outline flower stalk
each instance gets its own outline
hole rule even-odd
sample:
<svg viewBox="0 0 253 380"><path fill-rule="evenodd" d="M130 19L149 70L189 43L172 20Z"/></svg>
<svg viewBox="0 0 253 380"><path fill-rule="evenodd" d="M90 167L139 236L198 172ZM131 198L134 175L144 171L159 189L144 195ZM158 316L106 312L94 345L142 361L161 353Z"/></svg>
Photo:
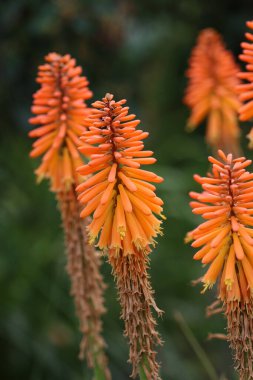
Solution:
<svg viewBox="0 0 253 380"><path fill-rule="evenodd" d="M45 58L46 63L39 67L37 82L42 86L34 95L32 112L36 115L29 120L32 125L39 125L29 133L30 137L36 138L30 156L33 158L42 156L42 162L35 172L39 182L44 178L50 179L51 189L56 195L62 219L68 263L67 269L71 282L71 292L74 298L76 308L76 312L80 322L80 329L83 335L80 347L80 359L86 358L88 366L94 369L95 380L110 380L111 376L107 364L107 359L105 353L105 344L102 334L102 316L105 312L103 297L105 286L100 271L100 260L95 249L88 244L86 231L87 221L79 218L80 208L75 191L75 186L80 182L81 178L76 171L76 167L81 165L83 160L77 148L79 141L79 136L85 131L84 120L91 112L85 102L93 95L89 89L87 78L81 75L82 71L81 67L77 66L75 60L69 55L62 56L55 53L50 53Z"/></svg>
<svg viewBox="0 0 253 380"><path fill-rule="evenodd" d="M190 205L194 214L200 215L206 220L190 233L193 247L198 249L194 256L194 260L201 260L204 265L209 265L201 280L204 286L202 293L214 285L218 280L218 298L222 303L227 322L227 338L233 352L235 367L239 374L241 380L253 379L252 361L253 357L253 311L252 307L253 297L253 204L253 174L245 170L251 163L251 159L247 161L245 157L233 158L232 154L225 155L223 151L218 151L220 160L209 157L213 170L205 178L195 174L194 179L201 184L203 190L201 193L191 192L190 195L193 200ZM211 309L213 314L216 309Z"/></svg>
<svg viewBox="0 0 253 380"><path fill-rule="evenodd" d="M84 206L80 217L85 218L92 215L92 220L87 228L91 244L96 244L108 257L117 286L121 308L121 316L125 324L125 333L129 341L129 360L132 364L132 376L136 377L138 373L143 378L150 380L159 380L159 365L156 359L155 347L162 343L156 328L156 322L152 314L153 308L160 316L161 312L156 306L147 271L151 246L156 244L155 239L161 232L161 221L158 217L164 218L162 214L162 200L155 195L155 186L149 182L160 183L163 179L152 172L140 169L140 165L150 165L157 161L152 157L153 152L144 150L144 145L142 141L149 134L136 128L141 121L135 119L135 115L128 113L129 107L123 107L127 100L115 101L112 94L106 94L102 101L93 102L94 111L86 121L87 129L80 138L81 142L80 151L86 155L90 155L91 159L88 164L78 168L78 174L92 176L77 187L79 201Z"/></svg>
<svg viewBox="0 0 253 380"><path fill-rule="evenodd" d="M121 308L121 317L125 323L125 328L124 335L128 338L130 347L129 354L129 360L133 365L132 377L136 377L139 371L141 377L148 380L159 379L159 365L156 360L156 354L154 347L162 344L161 338L156 330L157 323L152 314L152 308L160 317L163 313L156 305L153 295L154 291L152 290L147 271L149 258L143 253L137 253L133 255L124 256L123 251L116 257L112 256L108 258L112 267L118 291Z"/></svg>
<svg viewBox="0 0 253 380"><path fill-rule="evenodd" d="M102 324L101 317L106 311L104 304L103 294L105 289L105 285L100 271L101 261L99 255L92 246L88 245L88 239L86 231L88 220L81 220L79 215L80 213L80 207L75 194L74 187L68 193L60 191L57 195L58 202L61 213L62 220L65 238L65 244L68 255L67 271L71 280L71 294L75 300L76 312L79 320L82 337L79 357L81 360L86 359L89 367L94 368L95 380L107 380L111 378L107 365L107 358L104 352L106 347L104 339L102 337Z"/></svg>

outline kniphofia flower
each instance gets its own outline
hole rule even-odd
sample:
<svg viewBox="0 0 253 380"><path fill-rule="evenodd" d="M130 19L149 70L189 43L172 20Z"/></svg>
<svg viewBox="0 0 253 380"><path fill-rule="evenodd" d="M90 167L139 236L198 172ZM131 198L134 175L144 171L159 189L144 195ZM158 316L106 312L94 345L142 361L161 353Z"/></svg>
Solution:
<svg viewBox="0 0 253 380"><path fill-rule="evenodd" d="M50 179L53 192L54 191L68 190L72 184L78 183L76 171L76 167L83 163L77 148L78 142L78 137L85 131L84 120L88 115L90 111L85 102L87 99L91 98L92 94L88 87L87 77L81 76L82 70L80 66L76 66L76 61L69 55L62 56L55 53L50 53L45 58L46 63L39 67L37 82L42 86L34 95L33 105L31 110L37 116L30 118L29 122L33 125L37 125L40 127L30 131L29 136L36 139L33 145L33 149L29 155L33 158L43 155L42 162L36 172L39 181L45 177Z"/></svg>
<svg viewBox="0 0 253 380"><path fill-rule="evenodd" d="M140 121L135 119L135 115L128 113L128 107L122 107L126 100L115 102L112 95L108 94L103 99L92 104L95 110L86 121L87 130L81 137L82 144L79 150L86 155L90 155L91 159L88 164L78 168L78 173L84 176L94 174L77 187L80 203L85 206L81 214L82 218L93 215L93 219L88 229L91 243L98 239L98 247L102 250L117 255L121 249L125 255L133 254L137 251L150 252L150 246L155 244L155 239L161 232L161 220L157 217L163 217L162 212L163 201L156 196L154 183L159 183L164 180L152 172L140 169L140 165L151 165L157 161L152 156L154 152L143 150L144 146L142 140L148 137L148 133L136 128Z"/></svg>
<svg viewBox="0 0 253 380"><path fill-rule="evenodd" d="M205 178L195 174L194 179L201 184L203 190L201 193L191 192L190 196L195 200L190 203L194 214L200 215L206 220L189 234L193 241L192 246L197 249L193 259L200 260L208 268L202 278L204 286L203 291L211 287L218 281L218 297L222 303L228 322L228 339L232 348L235 352L235 363L242 379L253 379L252 363L253 357L253 311L252 307L253 287L253 185L253 174L245 170L251 164L251 160L244 159L246 157L233 158L232 154L225 155L223 151L219 151L220 161L210 156L209 160L212 165L212 171Z"/></svg>
<svg viewBox="0 0 253 380"><path fill-rule="evenodd" d="M89 366L103 373L103 379L110 380L110 374L107 365L107 359L104 353L105 343L102 337L102 327L101 316L105 312L103 294L105 286L100 271L100 259L95 249L88 244L87 239L86 226L89 221L79 219L80 207L75 192L75 188L80 179L76 172L76 167L84 162L77 148L79 141L78 137L85 131L84 120L91 111L84 102L91 97L93 93L89 90L87 78L83 76L81 67L76 65L76 61L69 55L62 56L55 53L50 53L45 57L46 63L40 66L37 81L41 86L34 96L32 111L36 116L29 120L31 124L39 126L29 133L30 137L37 138L33 145L33 149L29 155L33 158L43 155L42 162L36 172L37 177L39 181L47 177L51 184L51 190L55 192L59 204L65 235L65 240L68 259L67 269L71 280L71 292L75 301L76 310L80 323L80 329L83 335L80 347L80 358L86 357Z"/></svg>
<svg viewBox="0 0 253 380"><path fill-rule="evenodd" d="M253 119L253 34L248 32L245 35L247 42L242 42L241 46L243 50L242 54L239 56L240 60L246 63L246 71L238 73L238 77L247 82L238 86L237 88L240 95L239 96L240 101L244 104L239 108L239 117L241 121L247 121ZM250 132L247 137L250 139L249 146L252 150L253 146L253 127ZM253 30L253 21L248 21L246 24L249 29Z"/></svg>
<svg viewBox="0 0 253 380"><path fill-rule="evenodd" d="M193 48L189 63L189 67L186 74L189 80L184 99L185 104L191 109L191 114L188 120L187 127L190 131L194 129L206 119L207 123L206 140L208 144L214 148L221 148L227 153L231 152L237 155L240 151L239 140L240 132L238 124L237 115L240 104L236 90L236 87L240 82L236 75L239 69L231 52L227 50L221 37L215 30L207 28L201 31L198 37L196 46Z"/></svg>
<svg viewBox="0 0 253 380"><path fill-rule="evenodd" d="M141 165L150 165L156 162L152 151L144 150L144 145L142 140L148 137L148 133L136 128L141 121L135 119L135 115L129 113L129 107L123 106L127 100L114 101L112 94L106 94L102 101L93 102L94 111L86 121L87 130L80 138L81 142L80 151L91 158L88 164L79 168L78 173L83 176L92 175L77 187L80 202L84 207L81 213L82 218L92 215L92 221L88 226L88 231L91 243L96 243L99 248L109 255L109 260L112 266L118 289L122 310L122 317L125 322L125 332L129 339L130 345L130 360L133 365L133 377L137 374L139 367L143 368L148 379L159 379L158 371L159 367L155 358L154 346L161 343L159 336L155 329L156 323L150 311L153 307L159 314L160 312L155 303L147 274L148 254L158 234L161 234L162 200L156 196L154 183L160 183L163 179L154 173L140 168Z"/></svg>

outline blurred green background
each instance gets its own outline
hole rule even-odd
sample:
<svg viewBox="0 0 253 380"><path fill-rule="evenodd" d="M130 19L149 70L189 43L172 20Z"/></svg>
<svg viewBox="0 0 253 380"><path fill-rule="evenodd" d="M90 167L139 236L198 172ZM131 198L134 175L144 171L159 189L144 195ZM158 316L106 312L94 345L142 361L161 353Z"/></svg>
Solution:
<svg viewBox="0 0 253 380"><path fill-rule="evenodd" d="M103 1L59 0L50 1L34 0L10 0L0 2L1 51L0 70L1 81L0 92L1 113L0 142L0 252L0 380L72 380L91 379L91 374L77 358L80 335L72 301L69 295L69 281L65 271L65 257L60 219L53 194L49 192L47 183L36 186L33 171L37 164L28 159L31 142L27 136L32 95L38 87L34 80L38 66L48 52L71 53L83 68L90 81L90 86L94 93L94 99L100 98L107 92L113 92L117 99L127 98L132 111L142 120L142 128L151 134L145 145L154 151L158 161L156 171L166 179L159 187L159 192L165 203L165 213L168 218L164 225L164 234L152 256L151 276L158 304L166 313L158 325L165 342L159 352L163 380L206 380L208 375L174 319L174 312L179 310L212 362L219 377L225 375L228 380L235 379L230 355L226 342L206 340L208 332L224 332L225 323L221 315L205 320L205 307L214 300L215 293L200 294L200 287L191 287L191 280L201 276L201 265L192 260L193 250L183 243L184 234L199 222L191 213L188 204L188 190L198 188L193 182L192 173L204 174L208 166L206 158L210 152L204 141L204 126L190 135L184 131L188 111L181 102L186 81L184 75L190 51L201 28L216 27L223 35L228 47L238 55L245 28L245 21L253 18L252 0L211 0L138 0ZM126 340L122 337L123 323L119 319L120 312L115 289L108 264L104 262L103 271L107 283L106 302L108 313L104 318L104 327L113 379L124 380L129 378L130 367L127 363L128 351ZM247 150L245 137L249 128L244 126L242 134L243 148Z"/></svg>

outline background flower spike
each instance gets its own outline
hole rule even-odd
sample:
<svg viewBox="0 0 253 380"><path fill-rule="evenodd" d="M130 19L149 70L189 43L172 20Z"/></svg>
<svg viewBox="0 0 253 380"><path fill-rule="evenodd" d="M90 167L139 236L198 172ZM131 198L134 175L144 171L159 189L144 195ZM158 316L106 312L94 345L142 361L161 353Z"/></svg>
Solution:
<svg viewBox="0 0 253 380"><path fill-rule="evenodd" d="M242 54L239 55L239 59L246 64L246 71L238 73L238 77L247 83L242 84L237 86L237 90L239 94L239 98L242 104L239 110L239 117L241 121L248 121L253 119L253 55L253 34L246 31L245 36L247 42L242 42L241 44L242 50ZM247 136L249 140L249 148L253 149L253 127L250 132ZM252 31L253 29L253 21L248 21L245 25Z"/></svg>
<svg viewBox="0 0 253 380"><path fill-rule="evenodd" d="M77 315L80 322L80 329L83 335L80 347L80 359L86 358L89 367L94 367L95 379L109 380L111 376L107 364L107 359L104 352L105 344L102 335L102 325L101 316L105 312L103 294L105 286L99 270L101 264L100 259L95 249L88 244L86 229L88 221L79 219L80 207L74 190L81 177L76 174L76 167L81 165L83 161L77 147L80 135L85 131L84 120L90 113L91 109L87 107L85 101L91 97L93 92L89 91L87 78L81 75L82 71L81 67L77 66L75 60L69 55L62 56L55 53L49 53L45 58L46 63L39 66L37 81L42 86L34 95L32 112L36 115L29 120L31 124L40 126L29 133L30 137L36 138L30 155L32 158L42 156L42 161L39 167L35 172L39 181L46 177L50 180L51 190L56 193L63 224L68 261L67 268L71 281L71 293L74 297Z"/></svg>
<svg viewBox="0 0 253 380"><path fill-rule="evenodd" d="M202 293L218 282L218 298L223 305L222 309L227 317L227 338L232 349L236 368L239 373L241 379L253 379L253 370L252 366L253 356L253 224L253 174L245 169L251 164L251 160L247 160L245 157L233 158L232 154L225 155L223 151L218 151L219 160L209 156L209 161L212 165L212 172L205 177L194 176L196 181L201 184L203 191L199 193L191 192L190 195L195 201L190 203L193 212L202 216L206 220L190 233L193 247L197 249L194 258L209 266L202 277L203 289Z"/></svg>
<svg viewBox="0 0 253 380"><path fill-rule="evenodd" d="M188 85L185 92L184 102L191 110L191 114L188 120L187 128L190 132L194 129L206 119L207 120L206 141L216 152L219 147L227 153L231 152L237 157L240 153L240 130L238 124L237 115L240 104L236 90L236 86L241 82L235 75L240 71L231 52L227 50L219 33L210 28L201 31L198 37L196 46L193 48L189 62L189 67L186 73L188 80Z"/></svg>
<svg viewBox="0 0 253 380"><path fill-rule="evenodd" d="M78 174L83 175L91 174L90 178L77 187L80 202L84 207L81 213L82 218L92 215L92 220L88 227L90 242L97 245L108 256L118 289L120 303L122 309L121 316L125 324L125 335L129 338L130 352L129 359L133 367L132 376L136 377L139 372L142 379L159 380L159 365L156 359L155 346L162 343L156 328L156 322L152 314L152 309L161 314L155 302L147 270L151 249L156 243L155 239L161 232L162 207L163 203L161 199L156 196L154 183L159 183L164 180L152 172L141 169L141 165L149 165L156 162L152 151L145 151L143 141L149 134L136 128L141 121L135 119L135 114L129 114L129 108L125 106L126 100L115 101L112 94L106 94L102 101L93 102L94 111L86 121L88 129L81 137L80 151L85 154L90 154L91 159L88 164L78 168Z"/></svg>

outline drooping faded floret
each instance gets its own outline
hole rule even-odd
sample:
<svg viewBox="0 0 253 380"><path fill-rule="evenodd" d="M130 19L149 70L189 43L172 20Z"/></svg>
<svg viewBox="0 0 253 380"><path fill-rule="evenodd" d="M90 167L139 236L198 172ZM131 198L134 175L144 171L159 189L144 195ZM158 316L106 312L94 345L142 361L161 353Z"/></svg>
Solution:
<svg viewBox="0 0 253 380"><path fill-rule="evenodd" d="M221 148L227 153L232 152L235 156L240 152L239 141L240 130L238 124L237 115L240 104L236 90L236 86L241 82L236 76L239 70L231 52L227 50L220 34L213 29L209 28L201 31L198 37L197 43L192 52L189 62L189 67L186 73L189 81L186 90L184 100L185 104L191 109L191 114L188 120L187 129L193 130L206 119L207 123L206 140L209 145L216 149Z"/></svg>

